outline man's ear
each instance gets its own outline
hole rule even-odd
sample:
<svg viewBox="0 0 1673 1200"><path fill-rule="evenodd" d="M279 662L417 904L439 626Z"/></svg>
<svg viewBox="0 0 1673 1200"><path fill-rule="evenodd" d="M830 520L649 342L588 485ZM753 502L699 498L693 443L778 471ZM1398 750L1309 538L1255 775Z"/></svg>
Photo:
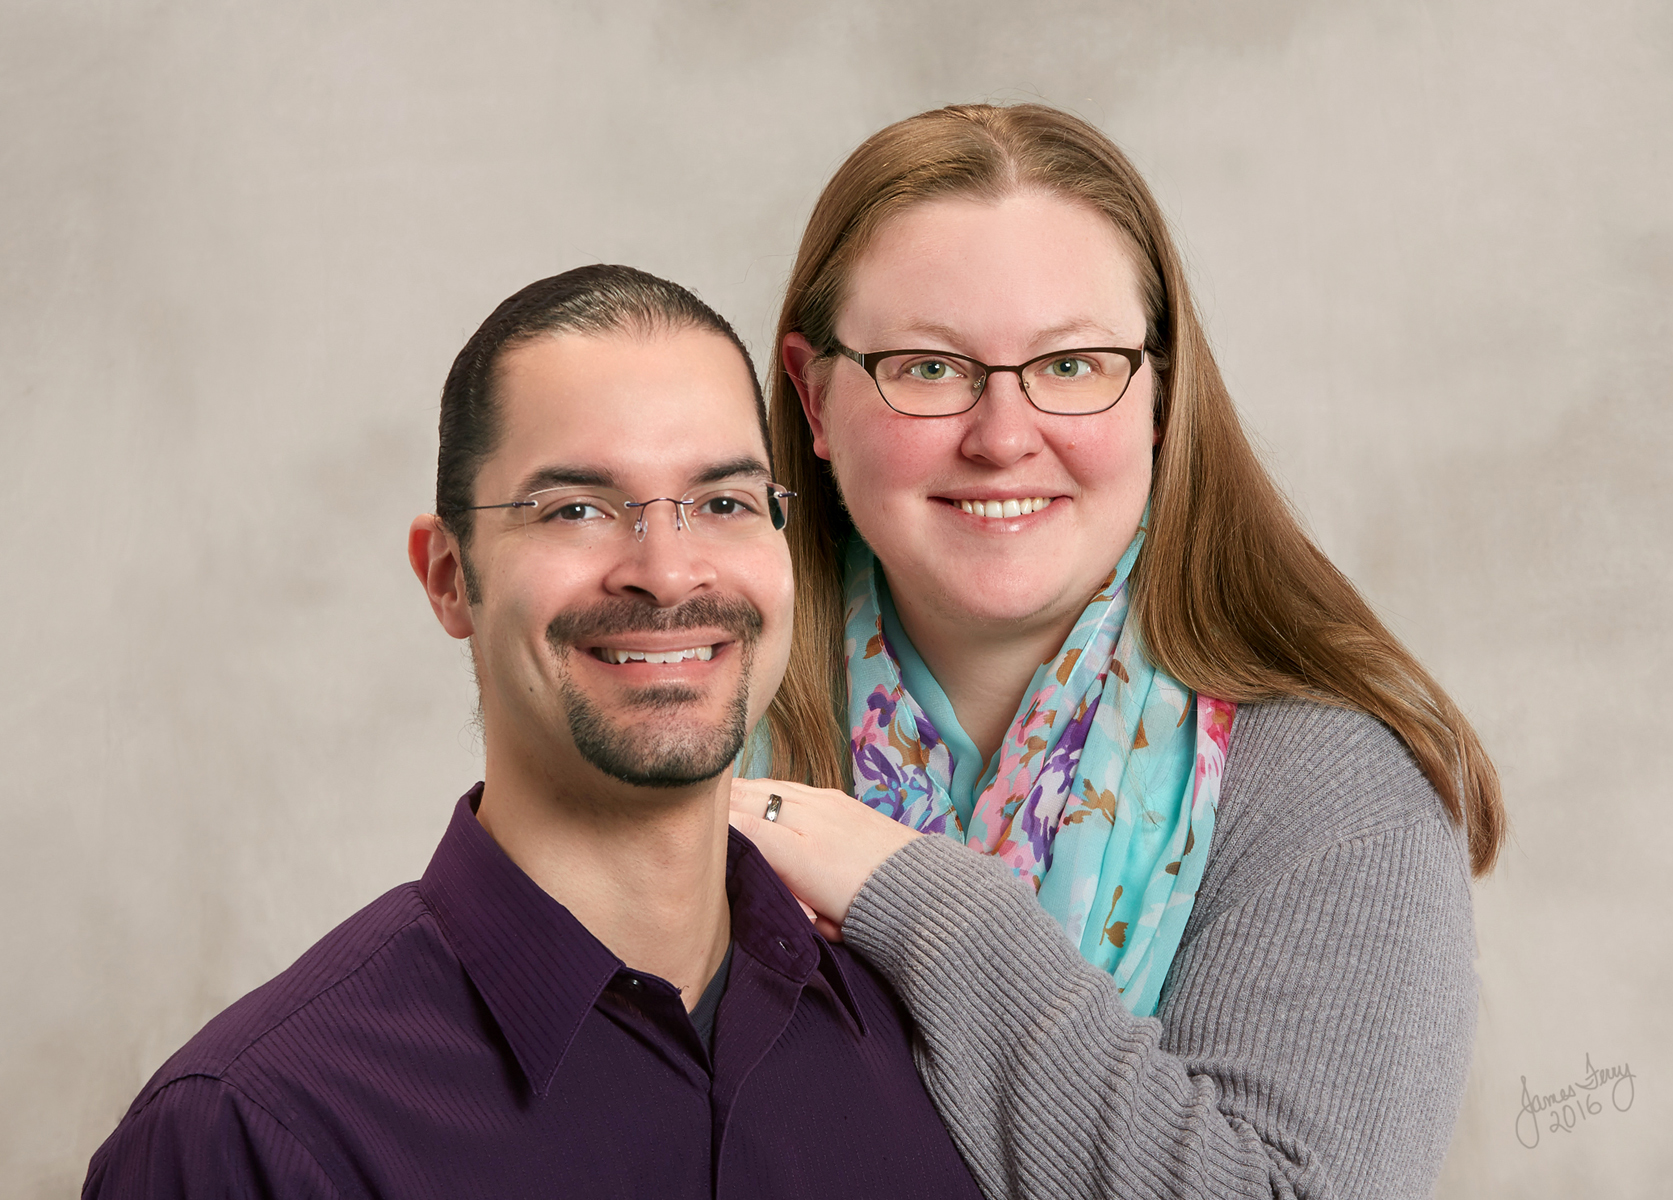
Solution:
<svg viewBox="0 0 1673 1200"><path fill-rule="evenodd" d="M828 372L813 370L812 365L820 356L801 333L789 333L785 337L782 349L784 367L799 395L805 416L813 436L813 450L819 458L830 460L830 454L825 434L823 408L828 386Z"/></svg>
<svg viewBox="0 0 1673 1200"><path fill-rule="evenodd" d="M426 514L415 518L409 530L408 547L409 562L424 588L438 620L450 636L461 639L471 637L474 631L471 607L465 583L463 556L455 537L434 514Z"/></svg>

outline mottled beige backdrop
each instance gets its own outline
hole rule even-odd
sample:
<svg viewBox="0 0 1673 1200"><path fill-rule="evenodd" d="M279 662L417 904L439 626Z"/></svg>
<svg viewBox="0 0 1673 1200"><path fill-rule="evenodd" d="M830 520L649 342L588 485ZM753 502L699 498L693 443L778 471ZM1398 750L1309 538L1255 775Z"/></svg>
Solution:
<svg viewBox="0 0 1673 1200"><path fill-rule="evenodd" d="M2 0L0 30L0 538L11 573L0 603L0 946L0 1193L27 1199L73 1195L90 1156L153 1069L208 1018L386 888L420 874L456 797L479 776L466 659L435 623L403 557L406 522L431 502L436 394L453 354L495 302L528 281L587 261L626 261L686 283L731 317L762 360L800 225L826 176L862 137L890 120L956 100L1041 98L1086 116L1131 151L1177 225L1221 362L1256 439L1327 550L1453 691L1500 762L1516 832L1501 869L1477 889L1482 1005L1475 1073L1441 1189L1447 1197L1663 1196L1673 1175L1668 713L1673 341L1673 6L1563 0L1169 3L1158 0L717 2ZM1635 1084L1565 1130L1518 1120L1523 1087L1554 1092L1582 1076L1592 1065L1630 1064Z"/></svg>

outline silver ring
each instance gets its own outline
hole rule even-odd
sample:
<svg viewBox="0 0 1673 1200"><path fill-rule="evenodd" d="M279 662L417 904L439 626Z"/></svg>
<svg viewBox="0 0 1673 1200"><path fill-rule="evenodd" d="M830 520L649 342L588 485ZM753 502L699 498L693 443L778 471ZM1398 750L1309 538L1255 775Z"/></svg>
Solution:
<svg viewBox="0 0 1673 1200"><path fill-rule="evenodd" d="M783 804L783 798L777 794L769 794L768 802L764 814L764 820L771 822L776 822Z"/></svg>

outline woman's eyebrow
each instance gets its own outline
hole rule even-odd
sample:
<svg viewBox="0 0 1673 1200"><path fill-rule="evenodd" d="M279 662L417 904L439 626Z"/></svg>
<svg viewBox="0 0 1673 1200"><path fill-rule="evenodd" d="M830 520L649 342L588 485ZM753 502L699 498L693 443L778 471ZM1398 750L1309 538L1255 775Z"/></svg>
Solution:
<svg viewBox="0 0 1673 1200"><path fill-rule="evenodd" d="M1056 339L1087 336L1095 337L1104 342L1118 339L1116 334L1108 327L1098 322L1090 320L1077 320L1039 331L1035 336L1039 340Z"/></svg>
<svg viewBox="0 0 1673 1200"><path fill-rule="evenodd" d="M889 328L884 333L885 340L919 337L941 340L950 344L958 344L963 336L961 332L943 324L932 322L915 322Z"/></svg>
<svg viewBox="0 0 1673 1200"><path fill-rule="evenodd" d="M1120 339L1109 327L1090 319L1079 319L1036 331L1030 339L1037 343L1084 336L1093 337L1102 343ZM887 340L899 343L903 339L920 337L938 340L950 346L965 344L968 340L968 333L937 322L913 323L887 329L883 336ZM918 348L929 349L933 347L906 347L901 348Z"/></svg>

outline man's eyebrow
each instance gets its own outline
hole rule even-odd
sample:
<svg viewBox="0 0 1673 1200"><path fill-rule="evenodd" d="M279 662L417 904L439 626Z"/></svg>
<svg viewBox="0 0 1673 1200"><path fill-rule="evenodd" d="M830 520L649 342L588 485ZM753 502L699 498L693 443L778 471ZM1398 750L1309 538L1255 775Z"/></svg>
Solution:
<svg viewBox="0 0 1673 1200"><path fill-rule="evenodd" d="M692 485L704 485L742 477L753 477L765 480L771 477L769 469L761 460L753 456L743 456L738 458L714 464L697 473L690 481Z"/></svg>
<svg viewBox="0 0 1673 1200"><path fill-rule="evenodd" d="M527 495L540 490L562 487L607 487L619 490L614 473L605 468L582 465L571 466L559 465L548 465L536 469L524 478L517 495Z"/></svg>
<svg viewBox="0 0 1673 1200"><path fill-rule="evenodd" d="M524 478L517 494L522 497L544 489L566 487L600 487L622 491L617 474L605 467L586 465L548 465L536 469ZM760 459L751 454L711 464L692 476L688 486L699 486L741 478L770 479L770 471Z"/></svg>

